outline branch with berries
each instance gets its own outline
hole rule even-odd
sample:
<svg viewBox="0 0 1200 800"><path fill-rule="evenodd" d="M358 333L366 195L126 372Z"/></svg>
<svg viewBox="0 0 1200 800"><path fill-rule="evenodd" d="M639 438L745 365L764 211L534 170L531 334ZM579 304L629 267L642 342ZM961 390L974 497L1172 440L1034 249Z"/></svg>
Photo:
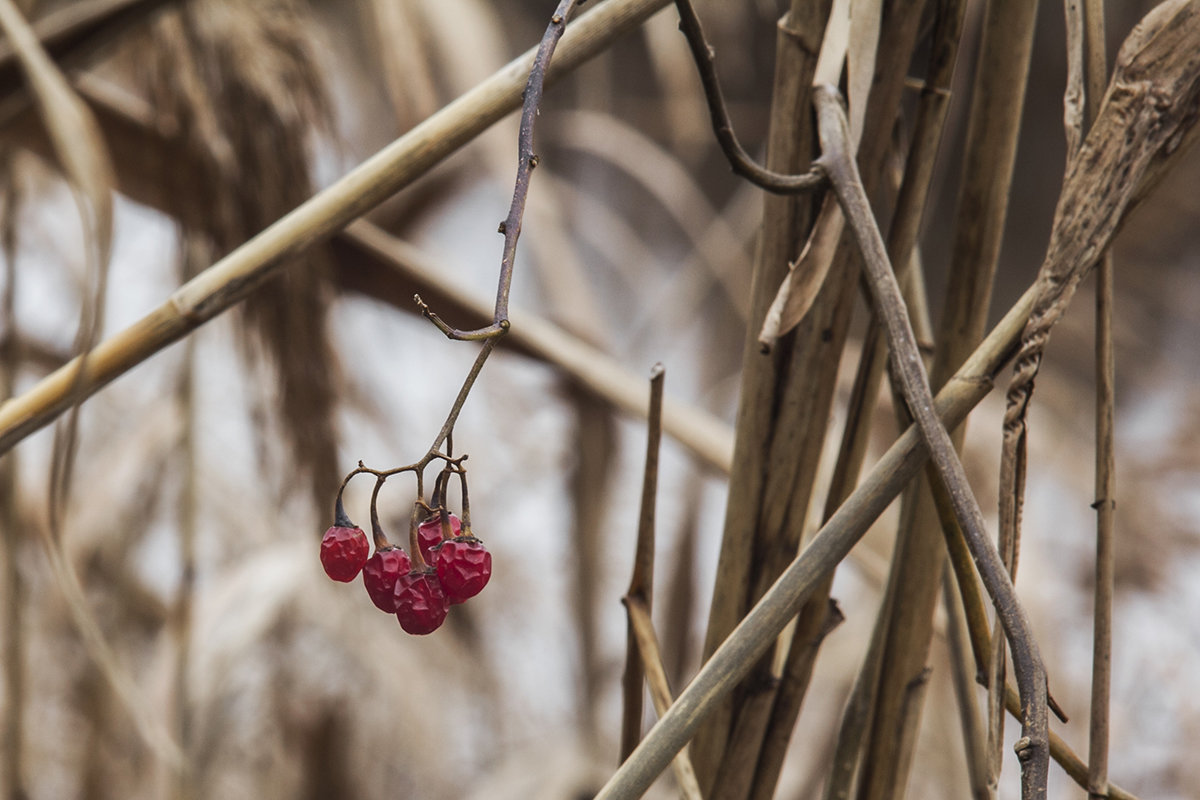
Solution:
<svg viewBox="0 0 1200 800"><path fill-rule="evenodd" d="M385 470L372 469L361 462L344 477L335 499L335 521L322 538L320 558L327 575L335 581L352 582L361 572L365 588L374 605L386 613L395 613L403 630L416 636L431 633L442 625L450 608L478 594L491 578L492 556L471 529L465 456L452 456L453 428L478 376L500 338L509 332L508 305L515 259L532 173L539 160L533 149L534 124L539 113L547 69L568 20L582 0L561 0L541 41L526 82L518 140L518 165L513 197L507 217L498 228L504 239L493 323L475 330L459 330L449 325L418 296L413 297L422 314L451 340L482 341L482 346L441 428L424 456L413 463ZM388 478L409 471L416 476L416 492L410 516L408 551L390 542L379 521L378 494ZM371 555L367 536L346 514L342 496L350 480L361 473L376 476L370 503L370 516L375 553ZM456 475L461 489L462 515L458 517L446 505L448 483ZM429 502L425 501L425 470L434 462L442 463Z"/></svg>

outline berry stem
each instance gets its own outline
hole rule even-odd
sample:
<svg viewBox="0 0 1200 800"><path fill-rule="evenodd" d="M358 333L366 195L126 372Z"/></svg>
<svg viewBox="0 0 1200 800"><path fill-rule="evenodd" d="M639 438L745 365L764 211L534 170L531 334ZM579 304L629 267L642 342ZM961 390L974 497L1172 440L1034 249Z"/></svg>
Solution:
<svg viewBox="0 0 1200 800"><path fill-rule="evenodd" d="M350 520L344 508L342 492L340 488L335 501L335 515L334 526L350 528L356 527L354 523Z"/></svg>
<svg viewBox="0 0 1200 800"><path fill-rule="evenodd" d="M390 543L387 538L382 529L378 515L377 502L378 494L386 479L385 477L381 476L377 478L372 494L370 502L370 517L374 542L376 549L389 546Z"/></svg>
<svg viewBox="0 0 1200 800"><path fill-rule="evenodd" d="M422 513L423 501L414 502L412 511L410 515L410 553L413 564L413 571L424 571L427 565L422 554L419 543L418 530L421 513Z"/></svg>
<svg viewBox="0 0 1200 800"><path fill-rule="evenodd" d="M461 536L469 536L473 535L471 529L469 496L465 469L459 469L458 474L460 479L461 495L461 505L462 509L461 518Z"/></svg>

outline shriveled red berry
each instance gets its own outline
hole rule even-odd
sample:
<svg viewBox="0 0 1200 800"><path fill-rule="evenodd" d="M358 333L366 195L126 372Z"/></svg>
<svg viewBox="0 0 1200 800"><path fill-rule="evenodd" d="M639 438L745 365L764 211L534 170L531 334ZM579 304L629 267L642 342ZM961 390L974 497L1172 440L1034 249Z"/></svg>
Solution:
<svg viewBox="0 0 1200 800"><path fill-rule="evenodd" d="M435 573L431 571L412 571L398 578L395 585L396 615L401 626L406 632L415 635L424 635L432 632L442 625L448 613L449 603Z"/></svg>
<svg viewBox="0 0 1200 800"><path fill-rule="evenodd" d="M443 542L433 550L433 563L439 580L451 604L461 603L479 593L490 579L492 563L491 554L478 538L472 536L461 536Z"/></svg>
<svg viewBox="0 0 1200 800"><path fill-rule="evenodd" d="M367 562L369 553L369 545L365 533L357 527L334 525L325 531L320 550L320 558L326 574L333 580L347 582L354 580Z"/></svg>
<svg viewBox="0 0 1200 800"><path fill-rule="evenodd" d="M419 525L418 530L418 542L421 554L427 564L432 564L432 549L443 541L440 513L435 513L432 517ZM450 513L449 518L451 537L457 537L461 531L461 521L457 515Z"/></svg>
<svg viewBox="0 0 1200 800"><path fill-rule="evenodd" d="M411 567L411 559L403 549L396 547L385 547L376 550L362 570L364 586L373 603L380 609L388 613L396 613L395 583L400 576L409 574Z"/></svg>

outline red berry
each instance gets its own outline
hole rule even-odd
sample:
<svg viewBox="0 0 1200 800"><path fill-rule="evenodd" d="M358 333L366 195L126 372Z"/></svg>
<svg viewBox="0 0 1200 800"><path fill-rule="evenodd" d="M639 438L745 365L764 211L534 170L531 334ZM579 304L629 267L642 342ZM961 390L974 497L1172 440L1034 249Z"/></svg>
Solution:
<svg viewBox="0 0 1200 800"><path fill-rule="evenodd" d="M331 579L342 582L350 582L356 577L368 560L369 544L363 531L357 527L334 525L324 533L320 551L320 558L325 571Z"/></svg>
<svg viewBox="0 0 1200 800"><path fill-rule="evenodd" d="M432 549L441 543L443 539L440 513L435 513L432 517L419 525L418 530L418 543L420 551L426 563L432 565L433 558ZM457 515L450 513L449 518L451 537L457 537L461 531L461 521Z"/></svg>
<svg viewBox="0 0 1200 800"><path fill-rule="evenodd" d="M408 633L415 635L424 635L432 632L442 625L447 615L449 604L436 575L431 571L424 572L413 571L398 578L395 585L396 614L401 627Z"/></svg>
<svg viewBox="0 0 1200 800"><path fill-rule="evenodd" d="M411 561L408 555L403 549L396 547L385 547L376 550L375 554L368 560L362 572L364 585L373 603L380 609L388 613L396 613L395 586L398 578L411 570Z"/></svg>
<svg viewBox="0 0 1200 800"><path fill-rule="evenodd" d="M451 604L461 603L479 593L487 583L491 576L492 557L484 545L474 536L459 537L442 542L433 552L433 562L439 580Z"/></svg>

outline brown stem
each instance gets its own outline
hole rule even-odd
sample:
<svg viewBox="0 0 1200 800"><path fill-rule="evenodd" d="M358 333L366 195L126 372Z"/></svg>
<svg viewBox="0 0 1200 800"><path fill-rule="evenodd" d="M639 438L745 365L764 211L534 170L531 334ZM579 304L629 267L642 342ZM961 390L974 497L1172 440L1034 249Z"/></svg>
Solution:
<svg viewBox="0 0 1200 800"><path fill-rule="evenodd" d="M1112 253L1107 251L1097 269L1095 311L1096 439L1095 507L1097 514L1092 678L1091 685L1087 787L1090 800L1113 796L1108 779L1109 719L1111 679L1112 612L1115 577L1115 461L1114 448L1115 362L1112 325L1114 267ZM1086 0L1084 7L1086 111L1089 124L1097 115L1107 79L1107 62L1103 0Z"/></svg>
<svg viewBox="0 0 1200 800"><path fill-rule="evenodd" d="M735 135L717 75L715 66L714 51L705 38L699 18L689 0L676 0L675 4L680 14L680 29L686 37L701 80L715 135L735 174L745 178L759 187L776 194L793 194L813 191L825 185L826 179L819 165L814 163L807 172L790 175L776 172L759 165L746 152Z"/></svg>
<svg viewBox="0 0 1200 800"><path fill-rule="evenodd" d="M518 162L513 197L507 217L499 226L499 230L504 236L504 241L494 315L492 324L472 331L462 331L452 328L435 315L419 298L415 299L423 312L448 338L459 340L490 339L504 334L509 330L508 306L518 238L521 231L532 172L538 163L538 157L533 151L534 124L540 110L546 74L555 49L565 30L568 19L579 4L579 0L561 0L552 16L533 61L523 94L523 101L518 140Z"/></svg>
<svg viewBox="0 0 1200 800"><path fill-rule="evenodd" d="M633 569L625 600L629 615L627 635L627 656L623 680L624 704L621 734L620 757L622 761L629 756L641 738L643 683L645 677L644 656L640 658L630 599L636 598L648 612L652 606L655 539L655 519L659 453L662 430L662 406L665 371L661 364L656 364L651 371L647 445L637 539Z"/></svg>

